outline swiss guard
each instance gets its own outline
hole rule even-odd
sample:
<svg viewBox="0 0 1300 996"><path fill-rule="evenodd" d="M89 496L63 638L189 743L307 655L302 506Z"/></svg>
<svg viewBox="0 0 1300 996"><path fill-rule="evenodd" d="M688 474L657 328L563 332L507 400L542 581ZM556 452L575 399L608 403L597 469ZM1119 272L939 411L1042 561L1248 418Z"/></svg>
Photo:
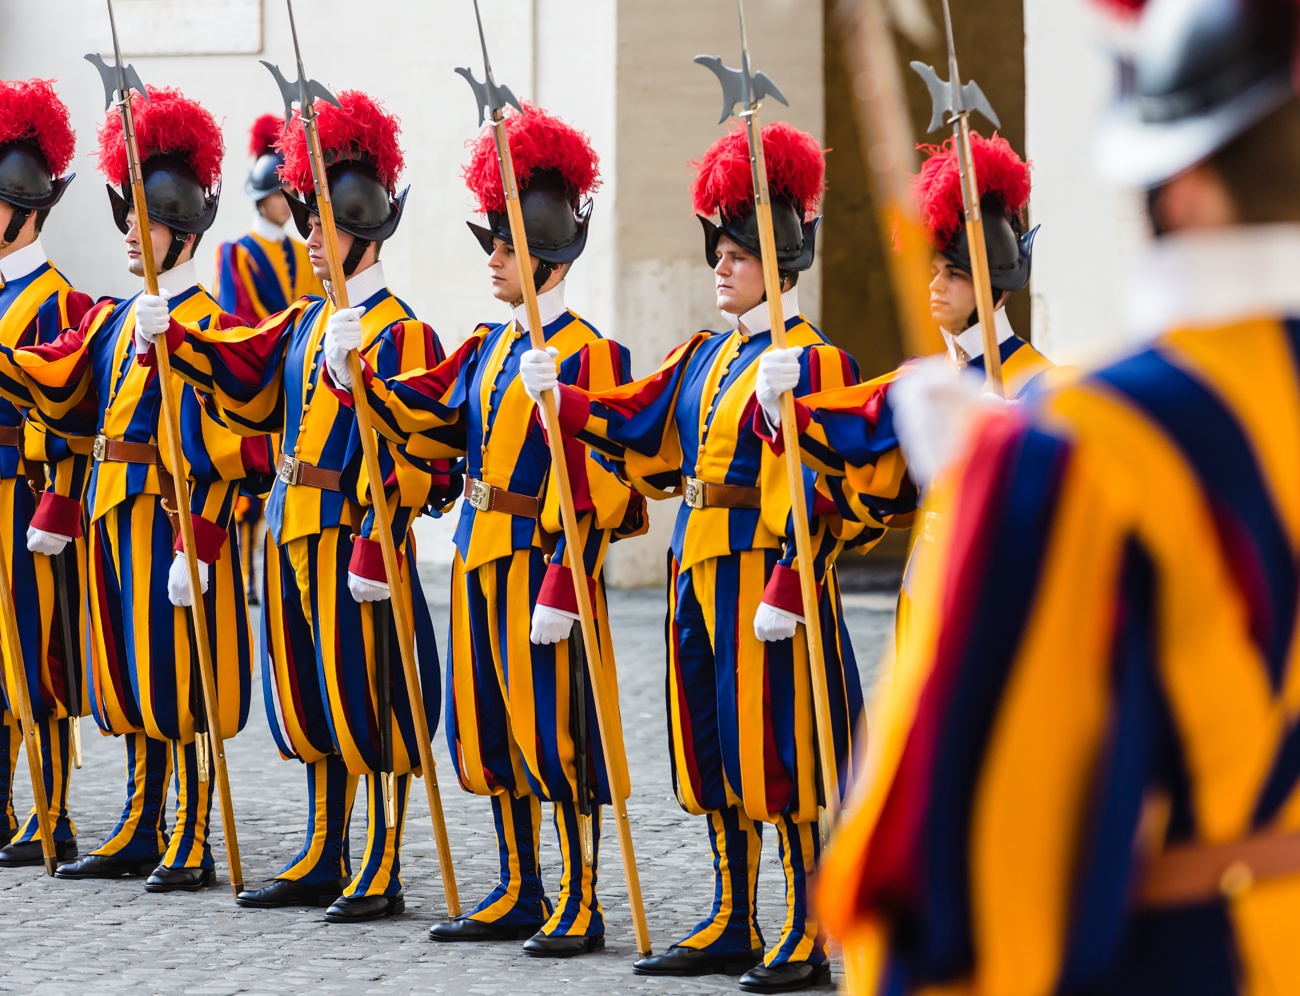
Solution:
<svg viewBox="0 0 1300 996"><path fill-rule="evenodd" d="M0 526L15 605L26 682L41 745L42 767L59 862L77 857L75 829L66 807L72 756L72 723L86 711L81 636L85 629L85 545L80 500L89 457L88 446L75 453L69 440L48 434L8 401L0 401ZM47 258L40 236L43 226L74 176L66 173L76 147L68 111L47 80L33 79L24 81L0 81L0 342L10 348L55 340L65 328L79 324L93 302L76 291ZM14 815L12 790L20 740L19 710L12 697L14 654L6 643L0 683L3 728L0 739L0 868L42 864L35 810L20 827ZM52 512L64 498L70 513L62 521Z"/></svg>
<svg viewBox="0 0 1300 996"><path fill-rule="evenodd" d="M918 503L918 484L926 485L952 456L977 414L985 374L983 334L978 319L956 149L951 139L941 146L922 146L929 154L913 184L913 198L933 249L930 315L938 323L946 346L945 356L907 365L880 378L844 389L805 397L795 402L803 462L826 478L843 514L864 524L868 537L879 538L886 529L912 526ZM1037 226L1029 230L1023 220L1031 189L1030 169L1004 138L972 135L972 157L980 192L1005 396L1022 399L1045 387L1053 364L1012 329L1005 307L1010 296L1028 287ZM779 396L799 383L798 349L770 350L760 358L754 427L778 453L784 452ZM912 632L911 594L920 557L932 542L938 527L933 511L922 513L920 532L900 592L896 632L900 645ZM968 375L954 382L952 370L966 371Z"/></svg>
<svg viewBox="0 0 1300 996"><path fill-rule="evenodd" d="M323 381L326 329L358 338L362 354L381 377L437 364L444 357L438 339L387 286L379 251L400 224L407 191L395 192L404 163L397 119L365 93L342 90L335 104L316 102L350 308L337 311L329 299L305 298L253 329L223 321L221 329L173 321L168 332L174 370L215 401L224 418L240 433L280 433L283 451L266 509L268 523L262 668L268 718L281 755L304 764L308 791L308 833L300 851L265 887L239 894L238 904L252 908L325 905L327 922L354 923L389 917L406 909L400 874L400 845L412 775L419 767L418 751L386 581L354 412ZM406 600L413 614L424 710L431 729L438 723L441 677L432 624L416 570L409 528L426 504L440 510L460 493L448 461L396 445L380 451L385 480L381 494L391 507L395 542L406 567L396 596ZM306 241L315 275L324 280L329 274L305 132L297 117L280 143L294 221ZM348 830L360 775L366 775L367 841L360 868L352 874ZM396 786L395 825L389 825L383 798L380 723L388 724ZM391 710L381 717L371 676L388 672Z"/></svg>
<svg viewBox="0 0 1300 996"><path fill-rule="evenodd" d="M597 653L612 688L616 679L602 574L610 540L644 528L644 501L575 439L565 449L584 545L581 558L592 589L602 646L583 649L574 633L578 614L559 515L559 490L546 441L518 372L530 342L521 279L534 281L545 339L563 382L602 391L630 380L628 351L600 334L566 305L566 277L586 245L599 160L585 135L543 110L528 104L506 122L534 270L521 275L512 243L493 135L487 130L475 141L463 176L487 224L468 223L485 255L492 294L511 311L508 321L480 325L460 348L435 368L369 384L376 425L391 440L442 458L464 458L469 481L455 536L447 687L449 747L462 789L491 799L500 863L499 883L471 912L430 929L438 941L526 940L522 950L537 957L567 957L603 948L605 924L596 892L601 805L611 802L584 653ZM538 855L542 801L551 801L562 866L559 895L553 907L543 887ZM340 359L355 340L337 339L331 330L326 350L333 378L347 378Z"/></svg>
<svg viewBox="0 0 1300 996"><path fill-rule="evenodd" d="M52 432L94 443L90 477L53 499L41 528L55 539L75 536L82 516L80 494L85 487L91 526L88 590L93 648L89 695L93 715L103 731L126 740L128 800L109 839L83 859L59 866L58 877L72 879L149 875L144 887L153 892L202 889L215 879L209 832L213 780L201 778L194 738L203 714L189 606L192 597L175 525L175 473L187 474L211 633L207 634L216 671L222 732L227 740L237 733L247 718L252 670L250 626L238 558L229 554L231 513L237 482L249 474L250 451L178 380L168 386L180 411L186 468L168 467L156 434L161 408L158 374L135 361L145 330L166 326L169 318L208 324L222 311L197 281L192 255L216 215L223 148L220 131L209 112L174 89L149 88L149 100L135 93L132 100L161 297L100 300L79 324L49 344L0 349L0 394L27 408ZM99 166L106 177L114 221L123 233L129 271L140 278L143 268L120 117L114 109L99 131ZM168 782L174 769L177 795L175 822L168 838L163 818Z"/></svg>
<svg viewBox="0 0 1300 996"><path fill-rule="evenodd" d="M918 639L908 645L883 722L875 727L881 754L858 811L847 820L825 866L819 907L860 972L860 992L1283 994L1300 991L1292 928L1300 916L1300 754L1293 698L1300 676L1296 639L1300 513L1300 290L1293 275L1300 262L1300 106L1294 85L1300 12L1293 2L1135 2L1123 90L1103 122L1097 152L1112 179L1144 191L1153 240L1134 264L1127 322L1137 350L1025 408L987 413L964 457L935 480L946 501L942 527L915 594Z"/></svg>
<svg viewBox="0 0 1300 996"><path fill-rule="evenodd" d="M819 856L817 764L807 657L784 466L750 429L758 357L771 343L745 133L734 129L711 147L699 163L691 194L703 228L705 261L714 271L716 298L729 331L697 333L674 351L654 375L619 388L594 393L559 381L553 356L530 350L522 360L524 386L535 399L557 390L563 432L602 451L642 493L655 497L684 496L670 544L668 702L672 766L679 803L689 812L705 818L714 857L715 897L712 912L666 952L634 963L638 975L743 974L741 987L752 992L790 991L830 980L825 939L808 903L809 880ZM763 127L788 340L801 347L799 395L856 382L856 365L802 315L796 288L799 274L812 265L824 175L823 153L815 139L783 122ZM839 771L845 771L853 729L863 706L857 668L842 617L833 561L844 543L819 503L811 522L821 596L820 611ZM766 953L754 901L764 823L775 824L786 881L786 916L779 938Z"/></svg>

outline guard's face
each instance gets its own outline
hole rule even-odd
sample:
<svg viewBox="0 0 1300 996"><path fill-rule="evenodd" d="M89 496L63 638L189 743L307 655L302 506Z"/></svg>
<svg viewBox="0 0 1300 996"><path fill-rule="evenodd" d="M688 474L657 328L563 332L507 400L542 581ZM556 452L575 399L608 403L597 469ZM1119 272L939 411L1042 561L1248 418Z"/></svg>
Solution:
<svg viewBox="0 0 1300 996"><path fill-rule="evenodd" d="M941 254L935 253L932 263L932 280L930 284L930 303L931 317L943 328L951 333L959 333L968 327L970 317L976 308L976 302L973 281L970 273L957 267Z"/></svg>
<svg viewBox="0 0 1300 996"><path fill-rule="evenodd" d="M719 310L736 315L742 315L761 303L765 292L762 263L759 257L750 253L730 238L722 235L717 246L718 261L714 267L715 279L716 303Z"/></svg>
<svg viewBox="0 0 1300 996"><path fill-rule="evenodd" d="M516 254L512 245L497 237L493 242L493 250L488 259L492 294L499 301L515 306L521 301L523 296Z"/></svg>
<svg viewBox="0 0 1300 996"><path fill-rule="evenodd" d="M324 244L324 238L319 216L313 213L309 215L310 232L306 243L308 249L309 259L316 277L326 282L330 277L329 267ZM336 229L340 259L345 260L352 247L354 235Z"/></svg>
<svg viewBox="0 0 1300 996"><path fill-rule="evenodd" d="M263 199L258 204L259 213L267 220L273 224L282 227L290 220L290 209L283 192L277 192Z"/></svg>
<svg viewBox="0 0 1300 996"><path fill-rule="evenodd" d="M136 224L136 213L133 206L127 212L128 231L124 237L127 251L128 270L134 276L143 278L144 268L139 229ZM167 226L157 223L151 223L149 227L155 266L161 268L171 243L172 233ZM192 250L187 250L182 253L177 262L184 262L191 254Z"/></svg>

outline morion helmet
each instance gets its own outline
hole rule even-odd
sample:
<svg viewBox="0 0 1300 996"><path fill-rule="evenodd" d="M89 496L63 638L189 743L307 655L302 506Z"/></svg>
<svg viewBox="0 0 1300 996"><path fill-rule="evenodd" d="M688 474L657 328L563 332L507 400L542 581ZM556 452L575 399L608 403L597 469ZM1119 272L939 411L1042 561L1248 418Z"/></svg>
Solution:
<svg viewBox="0 0 1300 996"><path fill-rule="evenodd" d="M0 245L14 242L31 213L49 210L57 203L75 174L62 175L70 163L75 149L75 135L70 124L68 109L57 96L50 81L32 79L24 81L0 81L0 198L15 208L10 224L0 236Z"/></svg>
<svg viewBox="0 0 1300 996"><path fill-rule="evenodd" d="M285 158L276 148L284 126L284 120L276 114L264 114L257 118L251 129L249 151L255 160L246 180L245 195L256 204L267 198L282 191L283 185L279 172Z"/></svg>

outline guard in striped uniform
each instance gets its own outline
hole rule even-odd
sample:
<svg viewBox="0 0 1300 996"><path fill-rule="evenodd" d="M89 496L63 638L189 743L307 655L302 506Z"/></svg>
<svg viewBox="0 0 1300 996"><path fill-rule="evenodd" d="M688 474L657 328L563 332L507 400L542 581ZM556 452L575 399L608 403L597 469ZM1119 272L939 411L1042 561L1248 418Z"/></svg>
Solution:
<svg viewBox="0 0 1300 996"><path fill-rule="evenodd" d="M166 324L168 307L177 320L206 324L221 314L216 302L197 284L192 260L196 245L215 217L222 150L221 134L210 113L175 90L150 87L148 101L136 94L134 110L160 288L168 296L99 301L79 325L49 344L0 349L0 393L26 407L54 434L93 439L94 462L88 485L90 540L89 592L94 665L90 672L90 706L103 731L127 738L129 796L121 818L108 840L87 857L59 868L62 878L99 878L151 872L145 886L150 891L196 890L213 883L214 867L208 836L213 782L200 780L194 738L202 723L190 613L187 575L170 511L175 505L174 473L189 477L199 559L204 575L223 736L231 739L246 721L251 681L250 628L238 558L227 552L236 482L257 466L257 452L206 411L179 380L170 385L182 422L186 468L168 467L157 440L161 386L155 371L136 363L144 329ZM129 269L143 275L120 118L114 110L99 131L99 165L107 178L114 219L125 236ZM170 770L177 775L177 806L171 838L165 838L163 812Z"/></svg>
<svg viewBox="0 0 1300 996"><path fill-rule="evenodd" d="M1147 187L1154 242L1132 268L1131 331L1145 346L1024 410L992 414L977 432L967 458L935 481L946 512L934 556L925 560L915 599L919 625L881 725L876 775L829 856L820 908L858 966L862 992L1262 994L1300 992L1293 926L1300 917L1300 742L1293 702L1300 666L1295 643L1300 584L1300 295L1293 275L1300 264L1300 109L1292 76L1300 16L1294 4L1153 3L1138 19L1127 92L1103 127L1100 161L1119 180Z"/></svg>
<svg viewBox="0 0 1300 996"><path fill-rule="evenodd" d="M646 495L683 497L670 547L668 694L672 767L679 801L688 812L705 817L714 857L715 899L712 912L666 953L636 962L636 972L651 975L744 974L741 987L754 992L784 991L824 982L831 976L824 939L807 902L808 882L819 853L816 747L798 578L789 526L785 467L751 430L757 357L771 344L745 135L734 129L704 154L693 187L693 201L704 227L706 260L714 270L717 302L732 331L699 333L673 351L655 375L596 395L570 385L558 386L563 431L607 454ZM824 173L822 152L815 139L782 122L762 129L771 186L788 341L803 347L799 395L856 382L856 365L800 313L795 283L813 259ZM833 505L813 505L814 569L821 584L820 619L840 773L847 773L851 736L862 705L857 667L842 618L833 561L844 543ZM767 956L754 902L763 823L774 823L787 883L785 924ZM532 350L523 360L525 385L534 398L557 387L554 359Z"/></svg>
<svg viewBox="0 0 1300 996"><path fill-rule="evenodd" d="M381 377L435 365L444 358L438 339L386 285L379 249L399 225L407 192L393 193L403 165L397 120L365 93L342 91L339 106L318 100L319 120L351 307L342 311L320 298L302 300L253 329L231 320L218 329L172 323L173 369L212 398L237 432L281 434L284 450L267 504L268 527L262 668L267 715L281 755L304 763L310 797L306 839L299 853L262 889L240 893L239 904L256 908L325 904L328 922L363 922L405 911L400 874L400 846L409 790L419 757L382 562L354 412L323 381L326 329L344 327L360 338L360 350ZM383 492L392 512L394 539L406 566L398 595L412 608L426 718L435 729L440 706L440 669L430 615L416 573L410 524L426 505L441 510L459 495L459 479L446 460L433 459L416 448L382 447ZM304 130L297 120L285 138L283 175L297 194L289 202L318 277L329 275ZM353 876L348 844L349 821L360 774L366 776L367 842L360 869ZM382 801L380 723L388 724L397 789L395 825L389 826ZM379 717L372 676L388 674L391 713Z"/></svg>
<svg viewBox="0 0 1300 996"><path fill-rule="evenodd" d="M89 452L74 453L68 440L47 434L8 402L0 402L0 526L14 598L26 681L42 748L42 765L58 861L76 858L75 829L67 809L71 754L69 717L84 714L81 635L85 630L84 597L85 545L80 501ZM78 324L91 305L47 259L39 234L73 176L64 174L76 148L68 111L46 80L0 81L0 342L9 347L51 342L67 327ZM21 729L10 691L14 656L6 646L0 686L0 868L43 863L35 810L20 827L15 819L12 792Z"/></svg>
<svg viewBox="0 0 1300 996"><path fill-rule="evenodd" d="M285 157L277 148L285 122L274 113L259 116L251 129L249 152L256 158L244 185L245 196L255 204L256 211L251 230L238 240L221 244L217 253L217 299L223 310L252 325L286 309L294 301L305 296L323 296L323 287L310 262L305 244L287 234L284 227L292 217L279 172ZM255 579L254 550L260 544L264 497L244 489L236 500L235 515L249 603L256 606L260 600Z"/></svg>
<svg viewBox="0 0 1300 996"><path fill-rule="evenodd" d="M481 325L457 351L436 368L369 384L378 427L391 439L442 457L464 458L470 481L455 537L448 681L448 741L462 788L491 799L500 860L500 882L470 913L432 927L430 937L442 941L526 940L524 952L538 957L567 957L603 947L605 925L596 890L601 805L611 801L589 683L580 705L577 692L586 680L584 652L573 635L577 611L559 515L559 496L545 439L518 377L520 359L529 346L525 309L492 134L486 131L474 145L464 177L488 223L468 225L488 257L492 294L514 311L510 321ZM586 245L592 191L598 184L598 159L585 135L542 110L528 105L524 114L511 113L506 126L519 182L544 336L561 367L561 379L589 390L603 391L629 380L629 355L565 305L565 278ZM580 443L571 440L566 453L584 540L582 560L591 583L602 646L584 651L598 654L611 688L617 687L601 570L610 539L641 531L644 501ZM552 803L562 865L559 897L552 909L538 867L542 799ZM347 377L345 368L331 362L331 375ZM345 342L326 352L341 356Z"/></svg>
<svg viewBox="0 0 1300 996"><path fill-rule="evenodd" d="M940 327L946 349L944 356L913 363L869 382L802 398L795 403L803 462L824 477L824 491L835 498L842 516L859 521L865 529L857 547L864 552L890 528L910 528L918 508L917 482L927 483L958 447L981 402L984 363L984 343L976 309L956 150L951 140L943 145L922 147L931 153L913 183L913 196L934 250L930 296L931 315ZM1007 398L1024 399L1043 389L1061 371L1012 329L1005 307L1010 295L1028 286L1037 227L1026 231L1023 219L1031 188L1029 167L1002 137L987 139L972 132L972 153L980 190L1004 386ZM779 396L798 384L798 347L783 351L770 350L759 359L754 427L778 453L784 452ZM900 590L896 629L899 646L909 638L912 623L911 598L919 558L930 547L939 526L933 510L922 512L920 530ZM950 375L953 369L971 373L954 384ZM896 411L900 398L909 401L906 413Z"/></svg>

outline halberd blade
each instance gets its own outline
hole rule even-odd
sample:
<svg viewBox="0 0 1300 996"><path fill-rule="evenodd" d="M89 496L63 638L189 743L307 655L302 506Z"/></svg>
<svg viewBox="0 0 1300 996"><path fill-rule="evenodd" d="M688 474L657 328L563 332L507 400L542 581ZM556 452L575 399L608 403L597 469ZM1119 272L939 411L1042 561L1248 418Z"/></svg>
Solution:
<svg viewBox="0 0 1300 996"><path fill-rule="evenodd" d="M129 64L123 67L107 64L99 53L91 53L83 57L99 71L105 88L106 101L105 110L109 109L118 98L119 82L124 82L127 89L137 91L147 102L149 98L146 89L133 65Z"/></svg>
<svg viewBox="0 0 1300 996"><path fill-rule="evenodd" d="M513 106L520 114L524 113L522 106L509 87L494 83L490 78L482 83L475 78L471 69L467 67L458 67L454 71L466 79L474 93L481 127L488 118L495 119L498 112L503 111L506 105Z"/></svg>

